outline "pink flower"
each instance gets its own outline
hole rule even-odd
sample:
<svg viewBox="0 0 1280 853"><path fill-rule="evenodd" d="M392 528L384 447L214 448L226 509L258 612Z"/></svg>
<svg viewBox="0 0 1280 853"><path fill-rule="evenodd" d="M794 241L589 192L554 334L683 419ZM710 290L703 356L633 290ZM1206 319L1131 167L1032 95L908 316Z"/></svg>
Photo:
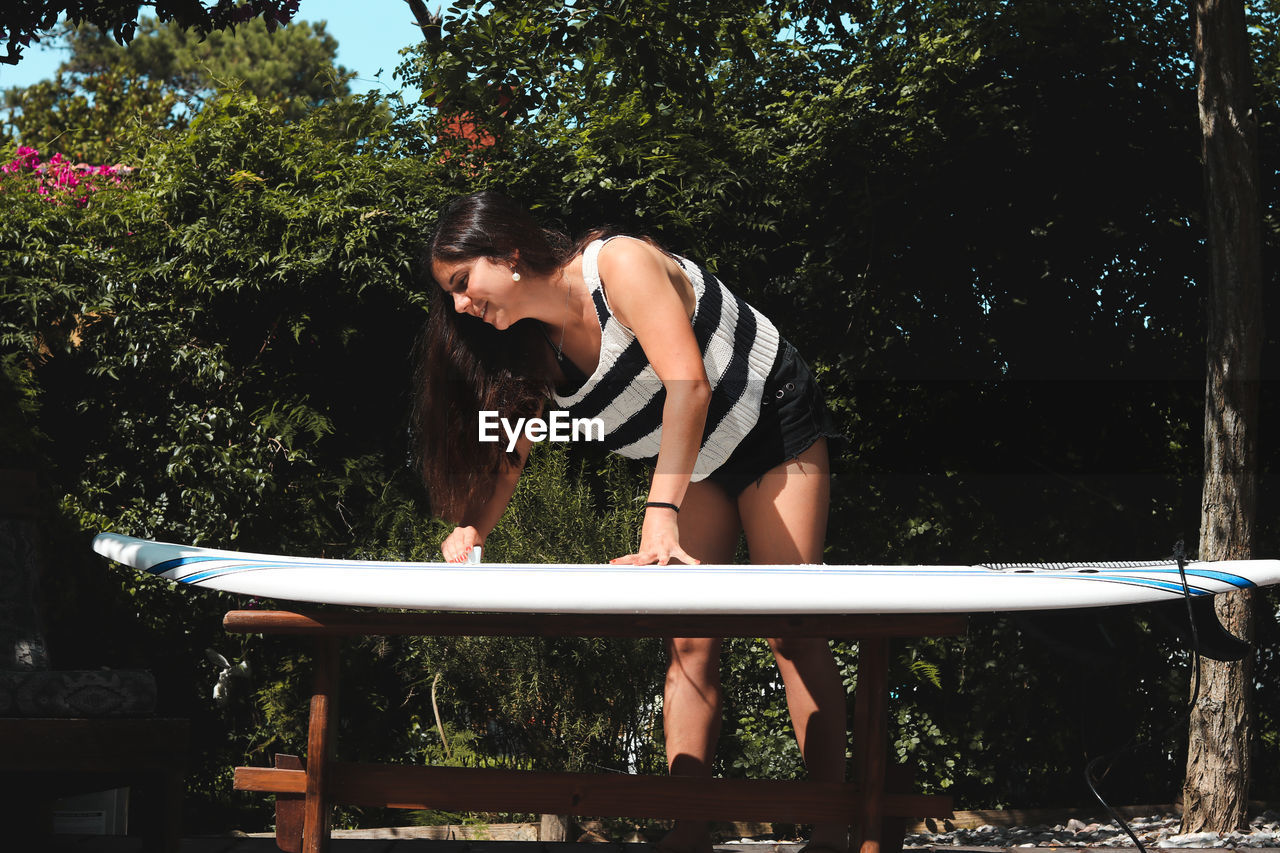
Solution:
<svg viewBox="0 0 1280 853"><path fill-rule="evenodd" d="M89 196L101 187L96 178L109 178L115 186L123 183L121 175L133 171L130 167L121 164L113 165L93 165L85 163L70 163L62 153L56 153L46 162L42 162L38 151L28 146L21 146L16 150L17 158L11 162L0 166L0 177L28 170L37 176L35 191L53 204L63 204L62 198L70 196L72 202L81 207L88 203Z"/></svg>

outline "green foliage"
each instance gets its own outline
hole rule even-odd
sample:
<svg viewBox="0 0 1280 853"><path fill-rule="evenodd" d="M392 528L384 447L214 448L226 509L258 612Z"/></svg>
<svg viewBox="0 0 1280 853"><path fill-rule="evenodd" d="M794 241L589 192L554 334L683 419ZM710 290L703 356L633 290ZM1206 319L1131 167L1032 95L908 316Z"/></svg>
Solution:
<svg viewBox="0 0 1280 853"><path fill-rule="evenodd" d="M39 409L39 390L30 371L25 369L17 353L5 353L0 358L0 447L4 448L0 464L6 467L19 467L33 463L42 437L35 425L38 421Z"/></svg>
<svg viewBox="0 0 1280 853"><path fill-rule="evenodd" d="M334 103L291 122L277 106L230 93L207 107L186 132L158 141L136 165L126 185L101 188L85 206L54 205L6 180L0 218L0 335L7 371L43 403L30 433L67 514L84 530L116 530L178 541L236 544L268 551L349 552L382 514L376 507L411 507L418 497L407 471L402 403L408 382L407 352L423 315L422 298L408 270L441 192L419 164L388 158L386 112L372 100ZM108 613L136 625L119 654L143 648L176 705L206 725L212 738L226 731L209 699L203 648L222 645L218 613L236 604L230 597L175 593L168 585L85 561L80 533L69 564L93 576L60 584L54 624L94 624ZM289 672L291 649L251 660L254 671L280 679L265 685L260 730L239 729L227 744L201 752L208 765L193 769L196 791L226 800L217 775L240 760L235 753L290 739L281 710L300 688Z"/></svg>
<svg viewBox="0 0 1280 853"><path fill-rule="evenodd" d="M345 69L335 64L337 43L321 24L300 23L279 29L258 18L241 25L232 32L216 31L203 37L194 31L144 17L137 34L127 47L117 44L103 31L93 26L67 27L60 32L70 52L53 77L23 89L8 89L3 95L8 114L4 134L43 151L58 151L76 161L107 164L134 158L150 137L163 128L181 128L219 89L236 88L280 108L292 120L301 120L310 108L349 95Z"/></svg>
<svg viewBox="0 0 1280 853"><path fill-rule="evenodd" d="M64 355L98 380L68 402L93 429L68 437L110 477L84 483L81 511L92 514L109 505L117 525L185 540L234 542L257 527L288 529L315 542L345 539L338 502L357 481L364 456L397 446L395 426L384 423L381 435L370 436L352 426L400 395L407 372L384 364L405 359L382 348L391 340L408 343L421 300L404 275L424 225L419 201L429 193L420 168L379 157L356 136L382 133L375 108L352 103L319 110L302 122L287 122L279 109L228 95L202 113L190 132L152 149L114 205L97 198L76 233L90 237L76 281L83 288L49 311L51 323L74 324L76 314L90 316L77 349ZM352 399L335 400L323 389L361 377ZM131 462L142 447L162 464L148 471Z"/></svg>
<svg viewBox="0 0 1280 853"><path fill-rule="evenodd" d="M4 93L4 106L9 110L4 129L6 137L16 138L42 151L59 151L76 162L115 163L121 160L121 153L136 136L169 124L179 101L177 94L168 90L160 82L137 78L118 67L90 75L75 76L59 70L52 80L41 81L24 89L10 89Z"/></svg>
<svg viewBox="0 0 1280 853"><path fill-rule="evenodd" d="M102 188L82 207L60 208L7 182L0 236L5 274L0 332L15 379L60 417L17 424L41 453L62 497L62 510L78 527L267 551L432 559L447 529L427 516L406 461L408 353L424 314L424 297L412 272L413 257L448 189L437 183L434 164L392 155L396 143L381 104L372 100L336 102L292 121L279 107L235 91L210 102L185 131L156 140L122 186ZM344 657L344 688L360 699L343 740L365 757L409 761L440 760L427 686L440 673L439 707L452 747L445 761L537 766L660 766L652 735L662 655L653 643L560 640L372 641L353 644ZM136 642L176 703L215 739L193 771L192 792L210 816L217 802L225 820L257 821L228 790L226 768L304 749L306 665L289 641L246 638L229 645L218 627L219 614L238 603L232 596L191 594L127 572L110 572L76 552L70 563L91 574L74 582L54 609L73 625L87 608L132 618L138 633L121 641L121 656ZM645 477L617 460L590 457L571 464L563 452L539 450L490 549L496 558L601 560L631 548ZM214 708L205 647L251 664L254 689ZM373 819L351 811L342 820Z"/></svg>
<svg viewBox="0 0 1280 853"><path fill-rule="evenodd" d="M486 555L501 562L565 562L600 563L635 550L648 481L644 472L616 458L583 452L575 462L562 445L538 445L529 470L522 477L501 525L486 542Z"/></svg>
<svg viewBox="0 0 1280 853"><path fill-rule="evenodd" d="M768 644L762 640L732 638L725 641L722 652L722 680L725 692L724 729L717 757L718 769L727 776L784 779L803 775L803 762L792 732L783 687Z"/></svg>

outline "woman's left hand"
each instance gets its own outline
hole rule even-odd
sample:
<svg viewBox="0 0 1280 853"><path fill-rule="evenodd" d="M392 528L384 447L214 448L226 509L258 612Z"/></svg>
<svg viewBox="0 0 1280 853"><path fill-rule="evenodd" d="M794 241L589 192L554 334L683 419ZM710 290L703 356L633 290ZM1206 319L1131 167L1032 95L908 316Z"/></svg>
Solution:
<svg viewBox="0 0 1280 853"><path fill-rule="evenodd" d="M664 508L655 508L646 511L641 534L641 543L637 553L631 554L611 560L610 564L625 565L666 565L673 561L689 564L698 564L700 561L692 557L680 546L676 516L674 512Z"/></svg>

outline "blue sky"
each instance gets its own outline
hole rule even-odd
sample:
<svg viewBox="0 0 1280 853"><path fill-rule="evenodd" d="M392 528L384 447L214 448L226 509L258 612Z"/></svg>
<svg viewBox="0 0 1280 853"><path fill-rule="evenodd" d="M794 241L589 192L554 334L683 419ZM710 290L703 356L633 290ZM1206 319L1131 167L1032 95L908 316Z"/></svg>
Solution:
<svg viewBox="0 0 1280 853"><path fill-rule="evenodd" d="M351 83L352 92L361 93L375 89L390 93L400 87L391 75L400 60L398 50L419 42L421 34L406 3L400 0L301 0L298 20L327 21L326 29L339 42L337 62L358 75ZM18 66L0 65L0 89L27 85L51 77L67 51L41 43L26 50ZM381 78L373 78L380 68L384 69ZM440 4L428 1L434 12Z"/></svg>

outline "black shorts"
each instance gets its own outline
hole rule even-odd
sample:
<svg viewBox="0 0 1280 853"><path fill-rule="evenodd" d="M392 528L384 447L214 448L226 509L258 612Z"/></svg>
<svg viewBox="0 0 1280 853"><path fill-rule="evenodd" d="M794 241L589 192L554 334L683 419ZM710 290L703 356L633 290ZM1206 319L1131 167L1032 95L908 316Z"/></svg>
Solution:
<svg viewBox="0 0 1280 853"><path fill-rule="evenodd" d="M829 444L842 443L847 440L839 431L810 369L791 344L783 338L764 389L761 412L757 423L723 464L705 478L722 486L733 499L770 470L800 455L820 438L828 438Z"/></svg>

